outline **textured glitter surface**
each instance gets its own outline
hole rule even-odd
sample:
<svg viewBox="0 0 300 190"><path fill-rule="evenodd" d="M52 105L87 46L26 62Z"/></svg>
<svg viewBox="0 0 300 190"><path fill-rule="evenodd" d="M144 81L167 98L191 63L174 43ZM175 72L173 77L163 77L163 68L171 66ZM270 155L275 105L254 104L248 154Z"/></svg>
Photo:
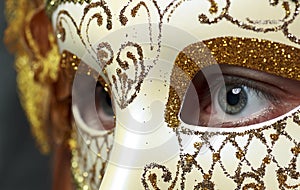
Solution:
<svg viewBox="0 0 300 190"><path fill-rule="evenodd" d="M69 143L72 155L71 164L71 168L74 180L76 185L76 189L81 190L95 190L99 188L101 184L106 168L109 158L112 147L112 143L108 140L114 135L114 131L108 131L100 136L91 136L78 128L74 124L71 138L69 141ZM96 145L97 149L95 150L91 150L91 145ZM102 150L106 150L106 156L99 154L104 151ZM98 143L100 138L103 143ZM96 150L97 156L95 153Z"/></svg>
<svg viewBox="0 0 300 190"><path fill-rule="evenodd" d="M223 8L221 14L211 19L209 17L212 15L200 14L198 18L200 23L209 25L216 24L223 20L226 20L242 29L249 30L260 33L278 32L282 32L287 39L296 44L300 44L299 38L290 32L289 26L293 23L298 15L299 15L300 5L299 1L295 1L283 2L282 7L285 12L285 17L279 20L258 20L255 22L248 18L246 19L247 23L233 16L230 11L232 6L233 2L229 0L226 0L226 6ZM275 1L269 0L271 6L277 6L279 2ZM271 24L270 26L262 27L258 24L262 24L260 23ZM281 23L274 26L272 26L272 22ZM294 6L294 10L292 12L290 8ZM213 14L213 13L210 7L210 13ZM218 6L218 4L215 5Z"/></svg>
<svg viewBox="0 0 300 190"><path fill-rule="evenodd" d="M94 16L90 17L87 17L87 16L91 9L98 8L104 9L103 10L107 17L106 22L106 26L105 26L107 30L111 30L112 28L112 15L110 10L104 1L98 1L100 2L91 3L86 6L85 7L83 11L83 15L81 19L79 25L72 16L69 11L65 10L60 10L56 18L56 32L57 38L63 42L66 40L68 34L72 37L73 32L77 34L80 38L81 42L85 47L87 52L93 57L96 62L97 58L93 55L97 54L96 49L94 49L92 45L90 40L90 36L88 35L90 28L90 24L91 24L93 20L97 20L98 26L100 27L104 25L103 21L102 20L102 14L98 13L92 15ZM72 24L75 28L77 29L74 31L70 31L66 30L66 29L62 23L67 20L70 20L70 24L68 21L66 24L69 29ZM83 28L85 22L86 24L86 28L84 31ZM68 33L65 32L68 31Z"/></svg>
<svg viewBox="0 0 300 190"><path fill-rule="evenodd" d="M214 189L216 185L212 178L216 166L220 166L222 170L228 179L232 179L237 185L236 189L264 189L266 188L262 177L266 175L266 167L270 164L277 165L276 177L279 184L279 189L288 189L299 188L299 184L291 185L287 182L288 178L299 179L299 174L295 168L296 163L296 159L299 153L299 148L296 141L289 136L285 130L285 119L273 125L257 130L248 131L244 133L213 133L207 134L185 130L178 132L178 137L180 140L180 133L198 136L201 143L195 145L196 150L194 155L188 154L182 154L177 166L177 171L173 177L166 167L154 163L150 164L145 168L142 180L143 186L148 190L150 185L155 189L159 189L160 175L148 171L152 169L157 169L162 171L162 175L163 181L171 183L168 189L174 189L177 183L180 182L181 189L185 189L185 182L190 172L195 169L203 175L196 181L195 189ZM215 64L226 64L240 66L265 72L293 79L299 80L299 63L298 65L299 49L274 42L263 40L228 37L226 38L218 38L194 44L190 46L178 55L171 77L171 84L168 102L166 108L165 119L169 126L176 130L180 125L178 117L182 99L191 80L199 70L207 66ZM230 23L235 27L246 30L253 33L282 33L285 38L296 44L300 43L300 39L289 31L291 27L299 13L299 5L298 1L284 1L281 8L286 12L281 20L255 20L248 18L245 20L232 16L230 10L234 1L226 0L226 5L220 12L221 8L218 1L208 0L211 5L208 10L211 15L207 15L199 13L198 18L190 18L200 22L199 26L204 25L211 25L218 24L221 20ZM146 8L149 23L154 14L159 14L160 32L164 22L163 17L167 16L167 23L171 20L171 15L186 1L172 1L167 8L163 8L159 7L157 1L137 1L129 0L127 5L122 9L120 15L112 14L105 27L109 30L112 28L112 17L119 16L119 20L122 26L126 26L130 19L139 15L139 9ZM207 139L214 136L225 137L222 147L218 150L211 149L211 156L213 163L209 171L205 171L201 165L196 163L196 159L203 144L209 145ZM287 140L295 145L289 149L295 157L291 161L288 168L279 164L272 153L273 147L283 138ZM259 139L269 152L263 159L259 169L253 169L251 161L247 160L247 153L249 146L253 141L253 139ZM226 144L232 144L236 151L232 156L238 159L239 163L239 167L235 170L235 174L230 175L222 161L222 152ZM119 65L121 67L116 69L116 74L111 76L114 87L120 92L124 92L126 88L122 90L117 85L118 81L127 81L124 71L130 66L124 61L119 60ZM60 40L64 41L66 37L65 29L59 20L57 27L57 33ZM83 33L80 26L75 25L78 31L76 31L85 47L90 47L89 37L81 38ZM132 96L123 94L119 98L119 106L125 108L127 104L123 97L129 98L130 102L138 95ZM248 138L248 144L242 147L235 140L239 137ZM126 56L135 63L138 60L130 53ZM269 1L270 6L277 6L280 1ZM262 23L273 23L280 23L276 26L260 25ZM250 171L246 172L242 171L242 165L250 167ZM98 26L103 25L102 17L98 16ZM127 6L132 8L129 15L125 16ZM148 10L151 5L157 8L157 12ZM295 123L299 120L296 114L293 117ZM69 17L68 12L61 12L64 16ZM271 134L263 132L273 129ZM249 178L253 182L244 184ZM266 138L271 142L267 144ZM171 9L170 15L166 14ZM89 24L92 18L88 18ZM131 88L132 84L127 87ZM107 10L110 8L105 6ZM215 16L219 11L219 15Z"/></svg>
<svg viewBox="0 0 300 190"><path fill-rule="evenodd" d="M91 135L78 127L73 122L72 134L69 143L72 154L71 164L71 168L73 176L77 189L82 190L93 190L99 188L103 178L110 153L112 146L112 142L108 139L112 139L114 134L114 130L110 130L105 132L101 135ZM67 51L63 51L61 55L60 67L64 72L68 73L68 77L73 80L76 74L81 74L89 76L93 78L97 81L111 94L109 86L104 79L100 76L98 72L94 70L82 61L75 55ZM106 153L105 156L101 154L105 149ZM91 149L92 146L97 148ZM89 162L90 159L94 160L91 162Z"/></svg>
<svg viewBox="0 0 300 190"><path fill-rule="evenodd" d="M276 184L276 189L298 189L300 186L299 178L300 178L299 168L297 160L300 153L299 139L293 137L291 133L295 130L299 131L300 126L298 121L300 113L299 109L292 114L272 123L272 124L263 126L257 129L246 129L240 132L229 132L215 131L215 132L192 130L182 126L175 130L178 137L178 141L182 149L178 163L176 172L173 173L165 166L153 163L145 167L142 179L145 189L149 189L150 184L153 187L158 185L147 179L147 176L154 175L157 169L162 170L165 175L168 175L168 180L169 190L178 188L183 189L191 187L191 183L195 183L195 189L207 189L211 190L220 188L219 183L223 180L229 180L233 189L270 189L268 185L272 185ZM196 142L203 142L201 146L209 147L205 152L207 159L203 161L204 155L199 152L198 143L196 143L194 154L185 154L181 142L184 135L192 136L198 138ZM258 151L258 146L260 150L264 150L262 155L256 155L263 159L259 161L253 161L248 154ZM289 152L286 152L284 158L287 161L283 163L280 157L282 152L278 152L280 144L284 144ZM215 139L223 139L217 149L213 144ZM228 147L236 150L236 154L228 155ZM264 180L270 177L274 184L269 184ZM156 181L163 180L157 176ZM233 165L228 165L228 159ZM246 141L241 143L241 138Z"/></svg>
<svg viewBox="0 0 300 190"><path fill-rule="evenodd" d="M278 189L292 189L299 188L300 184L298 180L300 175L297 171L297 158L300 152L298 141L290 136L289 132L285 131L287 127L287 121L291 122L291 119L299 128L299 111L269 126L265 126L261 128L238 133L234 132L205 132L193 131L182 126L180 120L178 119L182 100L190 82L197 73L206 66L217 64L228 64L256 70L296 80L300 80L300 66L299 62L300 52L297 48L274 42L263 40L245 38L225 37L202 41L201 42L190 45L181 52L177 56L171 77L171 84L169 90L169 98L166 105L165 120L171 128L177 131L179 145L183 135L196 136L200 139L196 142L203 142L200 147L205 146L210 147L211 157L212 160L210 170L204 171L207 165L203 166L196 161L200 159L198 143L194 143L195 151L194 155L182 153L181 159L177 163L181 167L176 173L182 173L180 186L184 190L186 180L192 178L195 173L202 173L203 177L202 181L195 185L196 188L201 188L214 189L218 181L214 181L206 175L213 175L216 167L221 169L226 177L233 180L236 185L236 189L267 189L264 179L269 165L277 165L276 176L273 180L278 182ZM261 161L260 167L255 169L251 162L247 156L247 152L251 150L251 144L258 139L260 143L265 149L266 154ZM292 156L286 157L289 161L289 167L285 168L276 158L276 145L284 139L287 139L286 143L290 142L294 145L290 149ZM236 153L232 155L238 164L234 174L229 172L225 163L223 163L222 154L228 144L230 144L236 149ZM215 138L225 139L219 149L213 149L208 140ZM244 147L240 146L237 139L241 137L247 138L247 142ZM242 171L245 166L253 168L251 171ZM245 181L250 179L255 182L245 184ZM169 185L175 188L176 180ZM145 173L151 169L146 167ZM290 180L296 180L294 183Z"/></svg>
<svg viewBox="0 0 300 190"><path fill-rule="evenodd" d="M176 128L179 124L178 115L184 95L193 77L203 68L211 65L220 64L225 64L239 66L272 74L291 79L300 80L300 49L282 44L266 40L246 38L226 37L214 38L216 39L207 40L190 45L179 53L175 61L175 65L172 72L171 79L171 83L168 101L166 107L165 116L165 120L168 124L169 127Z"/></svg>
<svg viewBox="0 0 300 190"><path fill-rule="evenodd" d="M300 80L300 49L287 45L266 40L258 39L228 37L218 38L210 40L203 41L207 48L211 50L212 55L219 64L225 64L241 66L247 68L261 71L272 74L291 79ZM197 44L190 46L191 51L197 51Z"/></svg>

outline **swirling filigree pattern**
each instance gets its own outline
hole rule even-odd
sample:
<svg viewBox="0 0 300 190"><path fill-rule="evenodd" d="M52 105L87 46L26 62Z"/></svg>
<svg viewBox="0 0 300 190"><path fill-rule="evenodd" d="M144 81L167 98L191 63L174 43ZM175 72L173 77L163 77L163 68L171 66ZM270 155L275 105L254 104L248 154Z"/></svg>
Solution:
<svg viewBox="0 0 300 190"><path fill-rule="evenodd" d="M261 128L248 130L241 132L202 132L189 129L182 126L176 131L181 149L180 158L175 176L172 181L172 174L166 166L153 163L146 166L142 178L142 183L146 189L150 189L151 185L153 189L161 189L158 184L163 182L167 183L170 189L178 188L182 189L186 189L187 180L189 180L189 184L194 183L194 189L216 189L220 188L219 183L226 179L229 183L234 184L234 189L270 189L265 182L265 179L271 176L275 178L271 180L278 185L277 189L296 189L300 187L300 177L299 168L297 160L300 153L300 144L298 140L290 135L290 131L294 128L300 127L300 118L299 120L300 111L298 110L293 114L278 121L269 126L265 126ZM192 135L198 138L194 145L194 154L185 152L182 143L182 137L185 135ZM276 147L281 146L278 144L285 144L288 153L285 153L286 163L282 160L276 151ZM262 159L257 163L249 157L248 152L255 152L258 147L264 154L256 156ZM216 149L212 143L214 138L223 139L222 143ZM206 153L211 160L205 160L200 152L203 147L207 148ZM230 147L235 150L236 154L228 155L228 148ZM161 179L157 176L158 168L163 174ZM226 160L228 157L231 163L228 165L227 161L221 156L226 154ZM246 139L246 143L241 144L240 139ZM275 173L272 175L268 173L268 168ZM215 175L215 172L219 173L223 171L223 175ZM256 146L259 142L259 147Z"/></svg>
<svg viewBox="0 0 300 190"><path fill-rule="evenodd" d="M108 42L103 42L98 45L98 54L97 52L99 62L105 76L112 81L113 85L112 84L108 85L115 89L114 95L120 108L123 109L129 105L133 101L140 89L143 81L146 75L146 68L144 62L143 48L137 43L129 42L122 44L115 57L113 50ZM109 74L106 68L115 61L119 65L115 70L115 74ZM132 77L127 71L131 71L134 73ZM124 58L124 53L126 54Z"/></svg>
<svg viewBox="0 0 300 190"><path fill-rule="evenodd" d="M91 17L87 17L88 13L93 9L99 8L103 9L104 13L105 13L107 18L106 21L106 29L111 31L112 27L112 14L105 1L98 1L100 2L91 3L85 7L83 12L83 16L80 21L80 22L78 26L75 20L67 10L63 10L59 11L59 12L56 19L56 25L57 31L56 29L57 36L61 41L65 41L66 37L66 30L63 25L63 21L68 25L69 29L68 31L72 34L71 25L72 24L74 28L75 26L75 30L74 30L79 37L81 41L86 48L87 51L91 54L96 61L96 59L97 58L92 55L96 54L96 50L93 47L90 41L90 38L88 33L89 31L91 22L95 19L96 19L98 25L100 28L103 24L103 18L101 14L99 13L94 13ZM83 30L83 26L85 25L86 30ZM67 21L70 20L70 22ZM87 24L86 22L87 19Z"/></svg>
<svg viewBox="0 0 300 190"><path fill-rule="evenodd" d="M295 43L300 44L300 40L294 35L289 31L289 27L294 21L299 14L300 7L300 3L298 1L292 2L283 1L282 6L283 10L284 8L285 14L284 18L277 20L257 20L255 21L249 18L246 18L246 21L248 21L248 23L241 20L232 16L230 12L231 3L233 3L229 0L226 0L226 5L222 10L219 16L212 18L214 19L209 19L209 16L204 14L200 14L199 17L199 22L202 24L216 24L222 20L226 20L239 27L243 29L250 30L257 32L267 33L270 32L275 32L282 31L285 36L291 41ZM273 6L277 6L279 3L279 1L272 1L270 0L270 5ZM295 5L295 7L293 11L291 11L291 4ZM259 25L263 24L267 26L263 27Z"/></svg>

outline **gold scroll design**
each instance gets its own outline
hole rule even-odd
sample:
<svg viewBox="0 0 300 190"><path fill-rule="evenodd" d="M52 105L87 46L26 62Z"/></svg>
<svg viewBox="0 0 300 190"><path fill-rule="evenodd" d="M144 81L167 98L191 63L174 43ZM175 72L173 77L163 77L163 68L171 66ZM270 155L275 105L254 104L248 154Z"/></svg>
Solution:
<svg viewBox="0 0 300 190"><path fill-rule="evenodd" d="M239 20L238 18L234 18L230 13L231 0L226 0L226 6L221 10L219 15L211 19L206 14L200 14L198 18L201 24L216 24L222 20L226 20L239 27L246 30L252 30L252 31L265 33L282 31L285 37L289 39L292 43L300 44L300 39L290 32L289 31L289 27L295 20L299 13L300 9L300 5L299 1L283 1L281 5L285 12L285 16L281 19L277 20L253 20L249 18L245 18L247 22ZM279 6L279 0L269 0L270 6ZM295 8L292 12L290 4L291 3L295 4ZM258 25L263 23L267 27L262 27ZM213 5L217 7L219 5L211 3L213 7ZM216 13L211 11L210 11L210 13ZM274 23L276 23L275 25L274 27Z"/></svg>
<svg viewBox="0 0 300 190"><path fill-rule="evenodd" d="M97 23L100 28L103 24L103 17L101 13L94 13L91 17L87 17L88 13L93 9L102 8L104 12L106 15L106 29L111 31L112 27L112 14L110 10L106 4L106 2L101 0L102 1L94 2L96 3L91 3L85 7L83 11L83 15L80 21L79 25L78 26L75 20L70 13L66 10L60 10L57 16L56 21L56 32L57 36L60 40L64 42L68 33L66 33L66 29L63 24L64 22L67 26L69 30L71 36L69 37L73 38L73 32L72 34L71 24L75 27L75 31L77 36L78 36L85 47L87 51L92 57L96 62L97 58L93 55L97 54L95 47L94 49L91 43L89 33L90 25L95 19ZM83 30L83 26L87 26L85 30ZM68 21L69 19L71 22L70 24Z"/></svg>
<svg viewBox="0 0 300 190"><path fill-rule="evenodd" d="M175 11L180 5L189 0L173 0L165 7L160 7L157 0L149 0L139 1L129 0L125 6L121 9L119 16L119 20L122 26L125 26L132 21L131 18L135 18L138 14L141 9L145 9L147 13L148 22L149 26L149 37L152 44L153 44L153 35L152 29L153 23L158 23L158 29L159 31L157 45L158 47L157 52L159 52L161 47L162 30L164 21L165 22L169 22L171 18L172 15ZM208 0L213 3L212 4L212 12L214 12L214 9L217 9L216 5L214 1L215 0ZM154 20L155 16L157 16L159 20ZM151 51L153 48L153 46L151 46ZM154 61L154 64L156 64L156 61ZM159 54L157 57L158 58Z"/></svg>
<svg viewBox="0 0 300 190"><path fill-rule="evenodd" d="M113 50L108 42L103 42L98 45L97 52L98 61L106 78L109 79L109 87L114 88L115 92L111 94L113 94L120 108L123 109L127 107L137 96L141 88L141 86L147 74L146 72L146 68L150 68L152 66L145 66L144 61L143 49L139 44L132 42L127 42L122 44L115 56ZM107 68L111 66L113 62L114 63L118 63L114 73L109 74ZM131 70L134 74L130 77L129 73ZM123 54L127 57L123 59Z"/></svg>
<svg viewBox="0 0 300 190"><path fill-rule="evenodd" d="M156 64L159 58L161 46L162 30L162 26L164 16L175 3L175 2L179 0L174 0L163 10L159 7L157 1L153 0L141 1L136 1L130 0L121 10L119 16L119 20L122 26L125 26L131 21L130 18L135 18L139 12L142 8L146 10L148 24L150 45L150 51L157 51L156 56L153 61L153 64L148 66L144 66L142 50L140 46L131 42L122 45L121 50L128 46L135 46L137 50L138 59L132 57L132 55L128 55L127 58L131 59L133 63L135 71L135 75L134 79L129 79L127 74L125 72L129 66L127 61L123 61L118 58L116 60L120 67L116 69L116 75L112 75L112 81L114 85L119 106L122 110L128 105L135 99L137 95L140 90L142 82L149 72L152 67ZM154 46L153 35L153 23L158 23L158 28L159 32L157 42ZM154 14L158 14L159 20L157 21L153 20ZM133 87L133 85L135 90L130 96L128 93ZM108 66L111 61L108 60L108 62L102 65ZM140 67L140 73L138 73L138 67ZM127 15L128 11L130 13L128 17ZM156 44L156 50L154 48ZM112 52L110 49L108 52ZM119 83L121 85L116 85Z"/></svg>
<svg viewBox="0 0 300 190"><path fill-rule="evenodd" d="M278 182L278 189L296 189L300 187L300 173L297 169L297 160L300 153L300 142L295 139L288 133L287 124L295 123L296 127L300 127L300 109L294 113L270 125L263 126L263 128L246 130L243 132L203 132L195 131L183 128L174 130L178 138L178 142L180 146L181 150L176 172L171 172L166 166L155 163L151 163L144 167L144 171L142 175L141 182L145 189L153 189L157 190L161 189L158 184L163 182L169 184L168 188L163 188L170 190L180 187L180 189L186 189L186 180L195 177L194 189L208 189L212 190L220 188L216 186L221 179L214 180L214 172L221 172L215 168L221 168L221 171L226 179L231 179L236 186L235 189L253 189L262 190L267 188L267 184L265 184L264 179L267 175L267 170L270 165L276 165L274 180ZM247 152L256 147L250 145L255 141L259 141L265 150L265 155L261 156L261 162L257 166L253 166L250 159L247 156ZM289 161L287 165L283 166L279 162L274 149L279 141L283 141L290 145L286 148L292 153L286 157ZM228 155L238 162L234 171L230 173L223 161L222 155L226 153L226 144L234 147L236 151L236 155ZM194 154L184 153L181 136L183 134L198 137L199 141L194 143ZM211 158L210 167L203 167L199 161L201 158L200 151L203 146L208 147ZM213 138L219 138L224 139L220 147L215 150L209 140ZM242 138L247 139L247 143L240 145L237 140ZM200 177L194 176L195 172L200 175ZM246 171L242 168L248 168Z"/></svg>
<svg viewBox="0 0 300 190"><path fill-rule="evenodd" d="M63 22L67 24L68 29L71 31L71 24L75 27L76 35L78 35L81 41L85 47L88 52L97 63L99 63L110 89L114 88L117 93L114 93L116 99L121 109L123 109L129 105L135 98L140 90L142 82L146 75L144 62L143 57L143 51L140 45L133 42L129 42L122 44L116 56L109 43L105 42L100 43L97 48L94 48L91 43L88 32L90 27L91 22L96 19L98 25L102 27L103 21L103 16L99 13L94 13L91 17L87 18L88 12L92 9L101 7L106 15L107 16L106 25L107 30L112 30L112 15L110 10L104 1L98 1L100 2L91 3L84 8L84 13L78 26L75 20L70 14L67 10L63 10L59 11L56 21L57 27L57 33L58 37L61 41L65 41L67 33L66 32L66 28L63 27ZM120 56L121 52L128 47L132 47L136 49L136 54L133 52L127 52L127 58L129 58L133 64L129 64L130 61L122 60ZM118 63L119 67L116 69L116 73L109 77L107 73L107 67L113 63L114 61ZM134 68L134 74L135 76L131 79L127 73L126 75L126 71ZM84 24L87 20L86 29L84 30L82 29ZM146 70L150 70L150 65ZM71 21L70 25L67 19ZM71 39L73 34L71 32L70 36L71 34ZM87 38L83 38L84 35ZM131 94L131 89L133 91Z"/></svg>

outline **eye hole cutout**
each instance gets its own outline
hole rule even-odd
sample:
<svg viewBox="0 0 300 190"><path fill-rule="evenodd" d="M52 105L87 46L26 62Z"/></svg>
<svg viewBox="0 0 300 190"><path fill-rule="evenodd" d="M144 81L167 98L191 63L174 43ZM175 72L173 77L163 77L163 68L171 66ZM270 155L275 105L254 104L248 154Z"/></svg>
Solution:
<svg viewBox="0 0 300 190"><path fill-rule="evenodd" d="M196 126L213 127L232 128L246 126L256 124L270 120L280 116L295 108L300 105L300 81L293 80L263 72L242 67L222 64L207 67L198 72L192 80L187 90L184 98L179 116L182 121L187 124Z"/></svg>
<svg viewBox="0 0 300 190"><path fill-rule="evenodd" d="M73 84L73 89L72 96L73 94L73 99L72 103L76 104L76 106L79 112L79 116L87 128L98 131L109 131L115 128L115 116L109 90L100 80L96 81L94 77L83 74L77 74ZM101 81L105 81L102 78Z"/></svg>
<svg viewBox="0 0 300 190"><path fill-rule="evenodd" d="M98 115L99 119L103 125L103 128L106 130L112 130L115 126L115 116L112 103L111 97L107 87L106 87L103 85L98 81L96 85L95 94L95 100L96 108Z"/></svg>

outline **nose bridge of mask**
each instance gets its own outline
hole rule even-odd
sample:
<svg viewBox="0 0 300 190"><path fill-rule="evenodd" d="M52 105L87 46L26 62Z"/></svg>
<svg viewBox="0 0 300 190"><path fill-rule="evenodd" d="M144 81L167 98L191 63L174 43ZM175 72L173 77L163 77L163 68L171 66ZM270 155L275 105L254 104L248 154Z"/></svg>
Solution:
<svg viewBox="0 0 300 190"><path fill-rule="evenodd" d="M193 42L198 39L183 31L170 26L165 26L160 32L167 36L161 40L158 44L151 49L151 41L148 43L139 43L142 50L143 60L138 59L137 68L143 64L145 68L150 68L142 74L142 82L140 86L136 86L138 82L130 84L126 83L122 85L122 77L126 75L131 81L135 80L135 72L127 75L127 71L131 69L135 69L135 63L129 60L127 70L120 67L121 73L114 74L119 70L116 67L120 66L119 59L106 67L107 76L113 81L115 76L116 78L115 83L112 82L111 86L116 118L115 141L110 162L130 167L138 167L140 168L154 160L158 160L164 162L175 155L179 152L177 138L172 129L167 126L164 120L164 113L169 91L170 83L170 77L174 64L174 60L183 47ZM186 37L179 41L174 33ZM119 159L124 157L119 154L127 152L127 159ZM136 32L140 25L134 26ZM131 97L135 97L127 104ZM164 156L159 153L164 151ZM135 163L131 163L133 158ZM139 67L136 71L140 72ZM150 155L146 152L152 152ZM110 37L109 40L103 40L110 42Z"/></svg>

